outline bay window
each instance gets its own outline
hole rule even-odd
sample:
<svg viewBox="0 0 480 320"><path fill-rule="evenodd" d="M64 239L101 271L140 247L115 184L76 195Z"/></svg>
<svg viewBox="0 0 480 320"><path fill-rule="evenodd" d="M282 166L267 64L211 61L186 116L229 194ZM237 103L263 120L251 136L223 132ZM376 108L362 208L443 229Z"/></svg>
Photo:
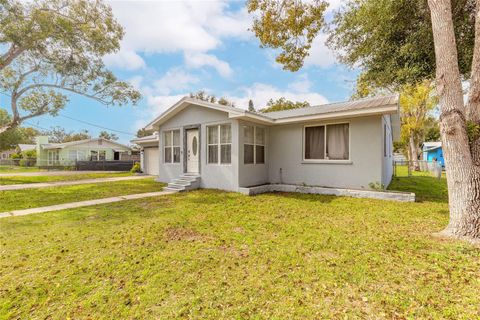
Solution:
<svg viewBox="0 0 480 320"><path fill-rule="evenodd" d="M265 164L265 129L260 127L252 126L243 126L244 142L244 164Z"/></svg>
<svg viewBox="0 0 480 320"><path fill-rule="evenodd" d="M170 130L164 132L164 163L180 163L180 130Z"/></svg>
<svg viewBox="0 0 480 320"><path fill-rule="evenodd" d="M207 164L231 164L231 152L232 148L231 143L232 139L231 130L231 124L223 124L219 125L207 126Z"/></svg>
<svg viewBox="0 0 480 320"><path fill-rule="evenodd" d="M334 124L315 126L307 126L304 130L304 156L305 160L349 160L349 123L343 123L341 124Z"/></svg>

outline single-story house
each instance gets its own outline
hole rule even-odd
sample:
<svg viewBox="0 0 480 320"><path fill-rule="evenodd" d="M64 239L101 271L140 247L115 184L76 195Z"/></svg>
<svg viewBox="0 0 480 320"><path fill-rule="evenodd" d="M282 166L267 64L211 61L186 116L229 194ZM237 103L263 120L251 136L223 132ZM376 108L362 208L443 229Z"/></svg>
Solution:
<svg viewBox="0 0 480 320"><path fill-rule="evenodd" d="M442 167L446 166L445 165L445 161L443 156L442 143L440 142L424 142L422 148L423 160L429 162L437 161L437 162L441 163Z"/></svg>
<svg viewBox="0 0 480 320"><path fill-rule="evenodd" d="M180 186L193 177L200 188L214 188L233 191L238 191L242 188L270 184L282 184L344 188L369 189L370 184L389 186L393 172L393 140L398 139L400 130L398 95L385 96L268 113L257 113L238 108L211 103L187 97L180 100L148 124L145 129L158 134L131 141L143 147L143 167L147 173L158 175L158 180Z"/></svg>
<svg viewBox="0 0 480 320"><path fill-rule="evenodd" d="M40 136L36 138L37 162L37 166L69 166L74 165L76 161L91 161L132 160L132 149L128 146L109 140L101 138L88 139L63 143L49 143L48 136ZM136 159L139 160L139 155Z"/></svg>
<svg viewBox="0 0 480 320"><path fill-rule="evenodd" d="M6 160L11 158L13 154L15 154L27 151L35 150L36 146L35 144L18 144L16 148L11 149L2 151L0 153L0 159Z"/></svg>

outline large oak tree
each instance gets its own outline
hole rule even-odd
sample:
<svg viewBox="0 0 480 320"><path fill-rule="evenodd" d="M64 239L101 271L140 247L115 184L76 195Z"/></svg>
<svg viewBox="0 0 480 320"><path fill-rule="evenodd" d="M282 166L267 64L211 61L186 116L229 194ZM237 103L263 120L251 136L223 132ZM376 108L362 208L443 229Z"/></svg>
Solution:
<svg viewBox="0 0 480 320"><path fill-rule="evenodd" d="M136 103L141 95L128 83L117 79L112 72L105 68L102 58L107 54L118 51L123 34L123 28L115 19L110 7L101 0L38 0L32 1L0 0L0 90L10 95L10 105L5 107L11 108L11 120L0 127L0 133L17 126L27 119L45 114L56 115L66 104L68 99L65 93L76 93L108 105Z"/></svg>
<svg viewBox="0 0 480 320"><path fill-rule="evenodd" d="M341 61L348 65L360 67L363 79L379 87L383 86L395 90L406 84L415 84L421 81L435 78L440 104L440 125L446 165L449 196L450 220L448 227L443 231L444 236L480 240L480 0L348 0L338 12L329 28L331 47L337 50ZM283 64L285 69L296 71L301 67L313 41L325 24L324 15L327 2L319 0L306 2L294 0L250 0L247 5L249 11L255 15L253 30L263 46L281 49L276 61ZM470 80L468 103L463 102L462 80Z"/></svg>

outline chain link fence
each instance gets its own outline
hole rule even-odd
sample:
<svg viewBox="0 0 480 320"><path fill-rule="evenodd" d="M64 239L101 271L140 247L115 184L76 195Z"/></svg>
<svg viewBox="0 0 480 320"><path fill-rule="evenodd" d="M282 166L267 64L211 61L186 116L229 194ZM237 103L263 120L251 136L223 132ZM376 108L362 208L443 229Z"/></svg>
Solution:
<svg viewBox="0 0 480 320"><path fill-rule="evenodd" d="M418 160L417 162L404 160L394 161L394 177L408 177L412 176L414 171L420 175L431 176L435 177L439 179L442 177L443 169L441 162Z"/></svg>

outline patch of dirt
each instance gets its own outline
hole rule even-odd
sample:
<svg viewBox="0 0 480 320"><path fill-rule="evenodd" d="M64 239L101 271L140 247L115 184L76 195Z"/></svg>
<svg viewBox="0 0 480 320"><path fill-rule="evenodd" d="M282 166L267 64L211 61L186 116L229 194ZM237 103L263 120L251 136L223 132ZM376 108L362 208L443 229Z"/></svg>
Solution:
<svg viewBox="0 0 480 320"><path fill-rule="evenodd" d="M204 241L209 239L210 238L194 230L186 228L179 227L177 228L170 228L165 231L165 238L167 242L170 241Z"/></svg>
<svg viewBox="0 0 480 320"><path fill-rule="evenodd" d="M248 257L249 255L249 251L247 246L242 246L241 248L237 248L231 245L223 245L219 247L220 250L228 254L238 257Z"/></svg>

